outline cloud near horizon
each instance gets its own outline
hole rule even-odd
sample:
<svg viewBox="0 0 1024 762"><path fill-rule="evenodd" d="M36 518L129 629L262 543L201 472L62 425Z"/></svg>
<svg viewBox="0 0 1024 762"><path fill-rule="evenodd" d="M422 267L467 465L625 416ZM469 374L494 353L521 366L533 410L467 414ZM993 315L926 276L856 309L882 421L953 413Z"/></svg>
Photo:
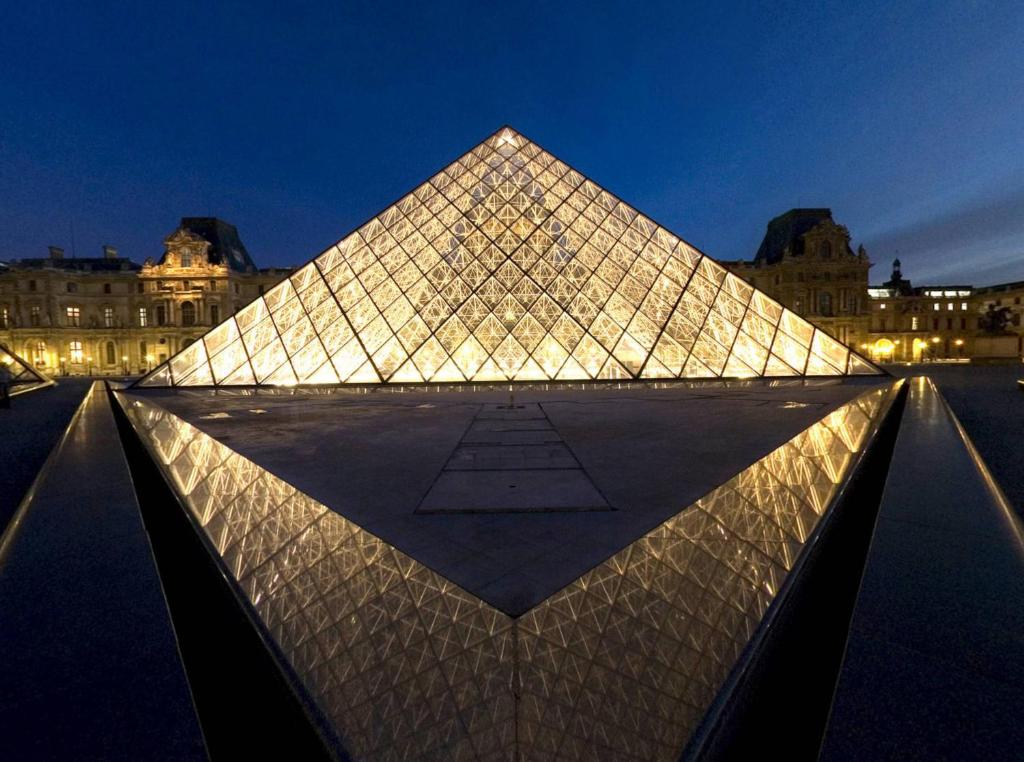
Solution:
<svg viewBox="0 0 1024 762"><path fill-rule="evenodd" d="M875 262L886 263L898 257L902 260L904 273L916 283L933 282L937 285L954 282L981 285L1003 281L1024 280L1024 184L1005 192L991 194L972 203L922 219L910 225L873 235L865 239L865 245Z"/></svg>

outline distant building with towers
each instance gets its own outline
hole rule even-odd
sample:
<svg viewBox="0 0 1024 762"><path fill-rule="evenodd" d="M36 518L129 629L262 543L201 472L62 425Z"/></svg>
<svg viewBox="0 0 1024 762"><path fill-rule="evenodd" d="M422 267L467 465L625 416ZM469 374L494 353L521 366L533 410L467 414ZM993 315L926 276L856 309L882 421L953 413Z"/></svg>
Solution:
<svg viewBox="0 0 1024 762"><path fill-rule="evenodd" d="M1004 360L1023 357L1024 281L981 287L969 285L915 286L903 275L900 259L895 259L890 278L878 286L869 286L870 261L864 247L851 248L849 230L834 221L830 208L796 208L771 220L754 260L724 263L731 269L799 315L805 316L840 340L879 362L910 362L936 360ZM1002 327L991 325L990 311L1001 313Z"/></svg>

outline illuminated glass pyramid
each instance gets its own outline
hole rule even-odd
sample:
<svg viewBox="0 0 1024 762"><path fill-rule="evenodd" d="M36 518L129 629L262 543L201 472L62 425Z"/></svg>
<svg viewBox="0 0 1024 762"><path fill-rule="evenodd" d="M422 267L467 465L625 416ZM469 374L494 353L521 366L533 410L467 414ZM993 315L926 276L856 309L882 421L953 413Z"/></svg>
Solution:
<svg viewBox="0 0 1024 762"><path fill-rule="evenodd" d="M275 385L312 384L812 376L882 373L874 365L771 299L510 128L504 128L136 383L144 386Z"/></svg>
<svg viewBox="0 0 1024 762"><path fill-rule="evenodd" d="M4 365L11 374L10 389L11 394L18 394L48 386L54 383L51 379L38 371L3 344L0 344L0 364Z"/></svg>

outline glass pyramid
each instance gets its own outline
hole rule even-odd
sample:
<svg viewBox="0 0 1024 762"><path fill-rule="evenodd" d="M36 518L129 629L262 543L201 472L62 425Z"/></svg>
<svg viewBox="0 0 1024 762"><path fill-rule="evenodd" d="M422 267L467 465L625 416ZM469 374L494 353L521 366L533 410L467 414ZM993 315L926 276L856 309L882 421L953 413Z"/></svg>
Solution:
<svg viewBox="0 0 1024 762"><path fill-rule="evenodd" d="M54 381L38 371L7 347L0 343L0 364L4 364L13 377L10 383L10 393L13 395L31 391L54 384Z"/></svg>
<svg viewBox="0 0 1024 762"><path fill-rule="evenodd" d="M873 375L882 371L507 126L140 380L138 386L348 384L745 377Z"/></svg>
<svg viewBox="0 0 1024 762"><path fill-rule="evenodd" d="M675 760L720 691L817 526L892 403L902 381L869 390L840 407L522 615L515 620L145 397L119 397L140 437L219 558L220 563L313 700L336 729L353 759L535 760Z"/></svg>

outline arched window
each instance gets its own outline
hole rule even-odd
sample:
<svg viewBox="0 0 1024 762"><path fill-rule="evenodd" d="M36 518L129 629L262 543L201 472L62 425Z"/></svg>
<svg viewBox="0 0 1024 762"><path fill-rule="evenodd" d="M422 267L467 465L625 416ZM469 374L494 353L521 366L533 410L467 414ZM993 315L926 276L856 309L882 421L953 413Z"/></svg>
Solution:
<svg viewBox="0 0 1024 762"><path fill-rule="evenodd" d="M195 307L193 303L189 301L186 301L181 303L181 320L183 326L191 326L195 325L195 317L196 319Z"/></svg>
<svg viewBox="0 0 1024 762"><path fill-rule="evenodd" d="M35 343L33 354L33 364L39 367L45 367L46 363L46 341L39 341Z"/></svg>
<svg viewBox="0 0 1024 762"><path fill-rule="evenodd" d="M819 243L818 249L818 253L821 258L826 259L830 258L832 253L832 249L831 242L826 240Z"/></svg>
<svg viewBox="0 0 1024 762"><path fill-rule="evenodd" d="M819 314L825 316L832 316L832 295L826 291L819 294Z"/></svg>
<svg viewBox="0 0 1024 762"><path fill-rule="evenodd" d="M107 365L115 365L117 361L115 342L107 341L105 348L105 357Z"/></svg>

